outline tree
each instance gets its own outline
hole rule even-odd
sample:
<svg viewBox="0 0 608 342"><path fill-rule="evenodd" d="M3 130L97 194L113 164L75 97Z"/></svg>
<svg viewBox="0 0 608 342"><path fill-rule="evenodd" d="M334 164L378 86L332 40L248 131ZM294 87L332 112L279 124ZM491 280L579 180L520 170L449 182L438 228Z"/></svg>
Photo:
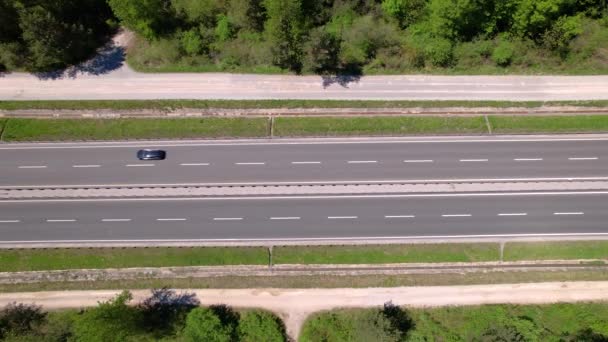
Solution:
<svg viewBox="0 0 608 342"><path fill-rule="evenodd" d="M427 2L427 0L382 0L382 8L385 13L396 19L401 27L405 28L409 26L422 18L425 13Z"/></svg>
<svg viewBox="0 0 608 342"><path fill-rule="evenodd" d="M301 49L303 32L301 7L300 0L264 0L263 4L267 11L268 19L265 24L265 31L267 38L271 45L271 50L273 57L273 64L283 68L293 70L297 72L301 71L302 47Z"/></svg>
<svg viewBox="0 0 608 342"><path fill-rule="evenodd" d="M321 27L312 30L309 37L309 40L305 46L305 51L306 53L303 64L304 69L311 72L323 74L337 72L339 64L340 40L333 34L324 29L326 27Z"/></svg>
<svg viewBox="0 0 608 342"><path fill-rule="evenodd" d="M73 328L73 334L76 341L99 342L120 342L124 341L130 336L137 334L141 325L141 312L136 308L127 305L132 299L132 295L128 290L123 292L107 302L100 302L98 306L87 310L75 320Z"/></svg>
<svg viewBox="0 0 608 342"><path fill-rule="evenodd" d="M546 30L549 29L554 21L566 13L567 9L571 8L577 0L521 0L513 17L514 31L521 36L527 37L532 39L538 41Z"/></svg>
<svg viewBox="0 0 608 342"><path fill-rule="evenodd" d="M167 18L170 14L169 9L169 5L166 0L107 0L114 13L120 20L122 25L138 33L149 40L157 38L163 30L163 26L166 22Z"/></svg>
<svg viewBox="0 0 608 342"><path fill-rule="evenodd" d="M238 324L238 333L239 341L246 342L255 342L259 341L276 342L281 342L286 341L284 326L280 320L273 314L265 311L257 310L250 311L243 315Z"/></svg>
<svg viewBox="0 0 608 342"><path fill-rule="evenodd" d="M205 308L199 307L194 309L188 314L183 332L186 341L199 342L199 341L214 342L228 342L232 340L233 331L231 330L231 326L224 326L218 315L211 308Z"/></svg>
<svg viewBox="0 0 608 342"><path fill-rule="evenodd" d="M169 331L174 328L175 324L184 320L189 311L199 306L200 302L193 293L177 293L173 290L164 288L152 290L151 296L146 299L138 306L142 313L142 318L144 326L151 330Z"/></svg>
<svg viewBox="0 0 608 342"><path fill-rule="evenodd" d="M559 341L566 342L608 342L608 336L595 332L592 328L587 328L579 331L575 334L562 339Z"/></svg>
<svg viewBox="0 0 608 342"><path fill-rule="evenodd" d="M43 312L40 306L24 304L10 303L0 311L0 339L4 338L8 335L20 335L28 333L37 328L46 321L47 314Z"/></svg>

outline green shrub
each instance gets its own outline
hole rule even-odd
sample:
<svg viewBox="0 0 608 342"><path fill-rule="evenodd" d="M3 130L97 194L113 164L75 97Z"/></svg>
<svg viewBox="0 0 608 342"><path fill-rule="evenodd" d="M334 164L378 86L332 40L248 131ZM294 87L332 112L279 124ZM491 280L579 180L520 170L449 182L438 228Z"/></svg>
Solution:
<svg viewBox="0 0 608 342"><path fill-rule="evenodd" d="M508 40L501 40L498 44L494 50L492 54L492 60L499 66L505 67L511 64L515 51L513 44Z"/></svg>
<svg viewBox="0 0 608 342"><path fill-rule="evenodd" d="M140 335L141 313L137 308L128 305L128 302L132 300L132 295L128 291L124 291L113 299L106 302L100 302L98 306L87 310L75 320L73 327L73 336L76 341L97 342L122 342L131 336Z"/></svg>
<svg viewBox="0 0 608 342"><path fill-rule="evenodd" d="M244 342L256 342L260 341L271 342L279 342L286 341L285 330L283 324L278 317L271 313L259 310L253 310L245 313L241 318L238 325L238 333L239 341Z"/></svg>
<svg viewBox="0 0 608 342"><path fill-rule="evenodd" d="M199 30L195 28L188 31L184 32L180 39L181 46L185 52L189 55L193 55L200 54L203 50L203 42L200 35Z"/></svg>
<svg viewBox="0 0 608 342"><path fill-rule="evenodd" d="M36 329L46 321L46 313L42 312L42 308L40 306L14 303L10 303L0 311L0 340L8 336L23 335L30 333Z"/></svg>
<svg viewBox="0 0 608 342"><path fill-rule="evenodd" d="M441 38L433 38L428 41L425 50L425 54L426 58L430 61L432 65L442 67L447 67L452 64L453 60L453 48L452 44L449 39Z"/></svg>
<svg viewBox="0 0 608 342"><path fill-rule="evenodd" d="M231 326L227 326L223 324L218 314L217 314L210 308L199 307L191 310L186 319L186 324L183 331L183 335L186 341L197 342L201 341L210 342L230 342L232 339L233 331Z"/></svg>

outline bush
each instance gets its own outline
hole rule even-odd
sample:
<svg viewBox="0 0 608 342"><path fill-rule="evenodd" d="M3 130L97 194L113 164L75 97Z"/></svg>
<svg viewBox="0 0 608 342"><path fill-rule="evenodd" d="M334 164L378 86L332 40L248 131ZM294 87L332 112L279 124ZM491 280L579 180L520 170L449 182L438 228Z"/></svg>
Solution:
<svg viewBox="0 0 608 342"><path fill-rule="evenodd" d="M508 40L501 40L498 44L494 50L492 54L492 60L499 66L504 67L510 65L512 61L515 52L513 44Z"/></svg>
<svg viewBox="0 0 608 342"><path fill-rule="evenodd" d="M260 341L271 342L279 342L286 341L285 329L280 319L271 313L259 310L246 312L240 319L238 326L238 333L239 341L244 342L256 342Z"/></svg>
<svg viewBox="0 0 608 342"><path fill-rule="evenodd" d="M203 50L203 42L199 33L199 30L195 28L188 31L184 32L180 39L180 42L183 49L188 55L195 55L200 54Z"/></svg>
<svg viewBox="0 0 608 342"><path fill-rule="evenodd" d="M123 342L129 337L142 333L140 328L142 320L141 312L137 308L126 305L132 298L131 292L124 291L123 292L107 302L100 302L97 307L88 309L74 321L73 334L76 341L99 342Z"/></svg>
<svg viewBox="0 0 608 342"><path fill-rule="evenodd" d="M430 61L432 65L442 67L447 67L451 65L453 61L453 48L452 44L449 39L441 38L431 38L426 46L424 51L426 59Z"/></svg>
<svg viewBox="0 0 608 342"><path fill-rule="evenodd" d="M163 289L155 289L151 291L152 295L144 300L139 307L142 312L142 322L147 329L154 330L160 330L161 333L166 333L175 330L179 330L184 327L175 327L183 323L188 312L200 305L200 301L197 299L195 294L189 293L177 293L164 287Z"/></svg>
<svg viewBox="0 0 608 342"><path fill-rule="evenodd" d="M214 342L230 342L234 333L233 327L230 325L224 325L219 316L210 308L205 308L199 307L191 310L186 319L186 324L183 331L183 335L186 341L199 342L199 341Z"/></svg>
<svg viewBox="0 0 608 342"><path fill-rule="evenodd" d="M9 335L22 335L32 332L45 322L47 314L43 312L41 307L33 304L23 304L11 303L0 311L0 339L2 339Z"/></svg>

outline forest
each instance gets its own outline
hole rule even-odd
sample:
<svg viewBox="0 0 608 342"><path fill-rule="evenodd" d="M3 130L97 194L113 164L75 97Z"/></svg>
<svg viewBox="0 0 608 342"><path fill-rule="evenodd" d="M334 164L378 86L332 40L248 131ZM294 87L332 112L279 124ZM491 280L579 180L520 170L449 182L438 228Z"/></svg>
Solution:
<svg viewBox="0 0 608 342"><path fill-rule="evenodd" d="M47 71L73 64L89 57L121 26L135 32L138 38L128 52L128 63L139 71L209 71L310 74L383 74L426 73L488 74L513 73L600 74L608 72L608 6L605 0L106 0L0 0L0 68L11 70Z"/></svg>

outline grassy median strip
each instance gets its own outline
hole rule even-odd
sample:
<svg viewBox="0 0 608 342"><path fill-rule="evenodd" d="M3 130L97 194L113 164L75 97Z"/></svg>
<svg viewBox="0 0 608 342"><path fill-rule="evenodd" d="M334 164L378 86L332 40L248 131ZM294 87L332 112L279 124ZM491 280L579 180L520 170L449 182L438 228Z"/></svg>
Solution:
<svg viewBox="0 0 608 342"><path fill-rule="evenodd" d="M207 118L152 119L21 119L13 118L9 119L3 135L3 141L49 141L72 140L108 140L131 139L164 139L242 137L262 137L267 135L268 129L268 120L264 118L219 118L209 117Z"/></svg>
<svg viewBox="0 0 608 342"><path fill-rule="evenodd" d="M354 246L289 246L273 248L273 264L369 264L392 263L411 263L416 262L420 263L435 262L465 262L498 261L500 257L500 248L498 243L479 243L463 244L456 243L452 244L421 244L399 245L376 245Z"/></svg>
<svg viewBox="0 0 608 342"><path fill-rule="evenodd" d="M276 108L414 108L418 107L429 108L462 107L468 108L477 107L489 107L498 108L515 107L536 108L544 106L588 106L599 107L608 106L608 100L580 101L472 101L446 100L404 100L400 101L366 100L297 100L293 99L279 100L191 100L179 99L177 100L52 100L30 101L0 101L0 110L39 109L70 109L75 110L82 109L93 110L98 109L131 110L143 109L166 110L186 108L201 109L219 108L224 109L253 109Z"/></svg>
<svg viewBox="0 0 608 342"><path fill-rule="evenodd" d="M571 133L594 132L604 132L608 131L608 116L604 115L583 115L561 116L528 116L521 115L517 116L489 116L488 118L494 134L525 133Z"/></svg>
<svg viewBox="0 0 608 342"><path fill-rule="evenodd" d="M240 247L236 248L226 247L193 248L98 248L76 249L30 249L0 250L0 272L78 269L90 269L144 267L194 266L227 265L268 265L268 252L266 248L258 247Z"/></svg>
<svg viewBox="0 0 608 342"><path fill-rule="evenodd" d="M347 136L370 135L392 135L437 134L480 134L487 133L487 128L483 117L441 117L437 116L417 117L408 116L394 117L387 117L378 116L374 117L279 117L274 120L274 136Z"/></svg>
<svg viewBox="0 0 608 342"><path fill-rule="evenodd" d="M608 241L564 241L562 242L510 242L505 244L504 253L504 261L535 260L550 260L595 259L608 259Z"/></svg>

